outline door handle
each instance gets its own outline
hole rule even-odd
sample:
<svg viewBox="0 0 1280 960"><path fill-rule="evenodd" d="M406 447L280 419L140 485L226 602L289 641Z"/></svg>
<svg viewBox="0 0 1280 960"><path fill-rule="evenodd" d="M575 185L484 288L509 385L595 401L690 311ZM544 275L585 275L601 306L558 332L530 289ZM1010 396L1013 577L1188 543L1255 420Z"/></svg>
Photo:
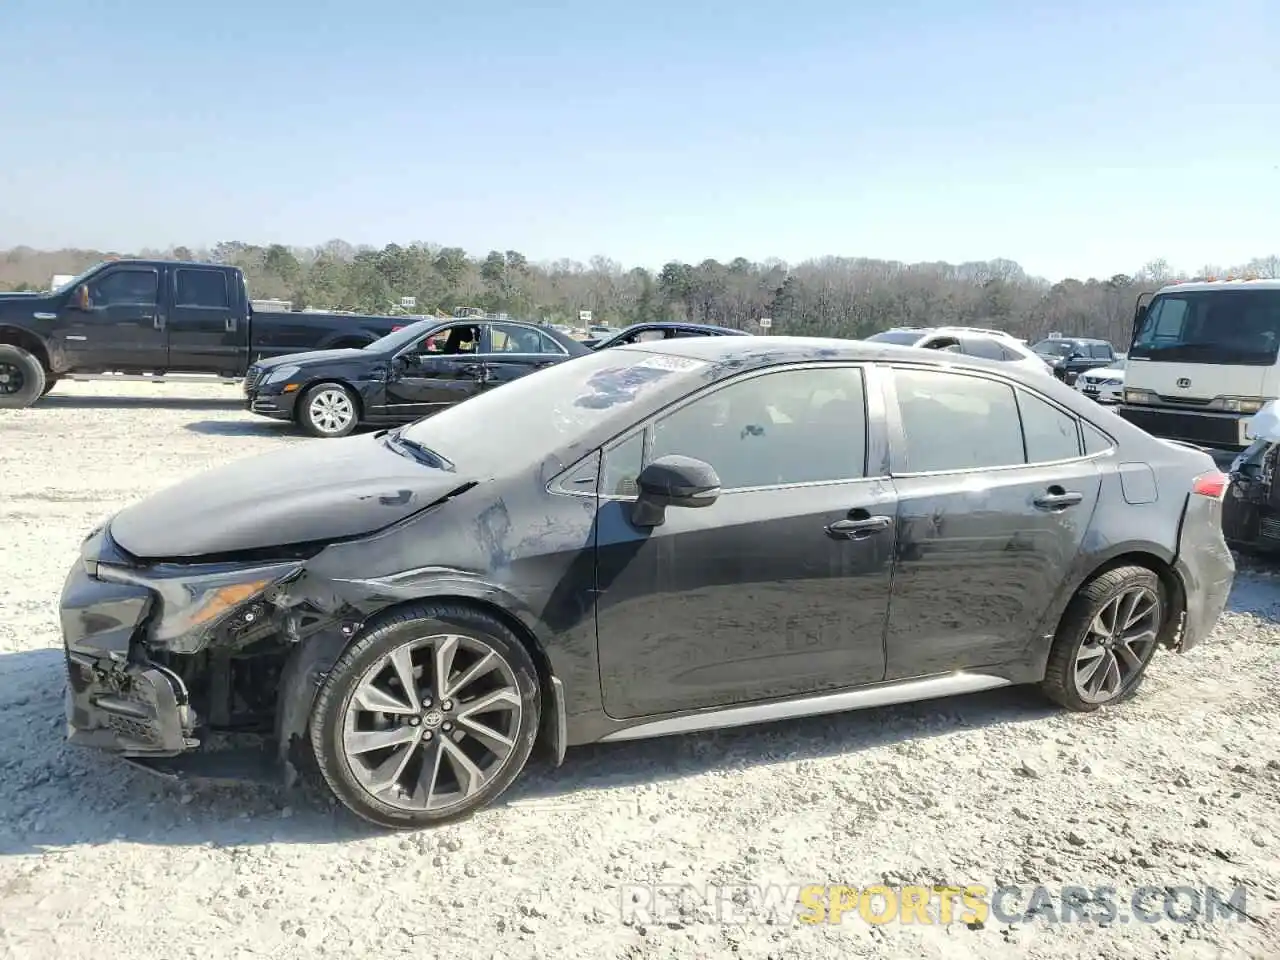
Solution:
<svg viewBox="0 0 1280 960"><path fill-rule="evenodd" d="M859 516L833 522L825 527L826 534L834 539L858 540L867 538L876 533L888 529L892 523L892 518L887 516L869 516L864 510L851 511L851 514L861 514Z"/></svg>
<svg viewBox="0 0 1280 960"><path fill-rule="evenodd" d="M1056 485L1048 488L1047 492L1036 497L1033 502L1036 507L1040 509L1052 511L1062 510L1072 506L1080 504L1083 500L1083 494L1076 492L1067 492L1061 487Z"/></svg>
<svg viewBox="0 0 1280 960"><path fill-rule="evenodd" d="M165 326L163 317L158 314L153 316L144 316L143 320L151 320L155 329L158 330L163 330Z"/></svg>
<svg viewBox="0 0 1280 960"><path fill-rule="evenodd" d="M225 323L225 332L232 333L236 332L237 326L236 318L232 317L227 317Z"/></svg>

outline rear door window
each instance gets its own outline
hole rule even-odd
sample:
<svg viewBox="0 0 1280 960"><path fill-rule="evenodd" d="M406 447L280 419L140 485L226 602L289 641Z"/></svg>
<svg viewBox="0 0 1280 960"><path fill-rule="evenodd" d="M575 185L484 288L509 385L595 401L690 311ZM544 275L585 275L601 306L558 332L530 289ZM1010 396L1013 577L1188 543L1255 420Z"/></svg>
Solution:
<svg viewBox="0 0 1280 960"><path fill-rule="evenodd" d="M988 379L951 372L897 369L894 376L906 449L905 464L895 464L895 472L947 472L1054 462L1082 456L1078 419L1031 392Z"/></svg>
<svg viewBox="0 0 1280 960"><path fill-rule="evenodd" d="M1010 385L983 378L950 372L899 368L893 371L906 448L906 462L898 472L944 472L1019 465L1026 462L1019 412L1013 389Z"/></svg>
<svg viewBox="0 0 1280 960"><path fill-rule="evenodd" d="M227 287L227 275L221 271L183 268L176 271L176 279L175 306L211 309L229 309L230 299Z"/></svg>

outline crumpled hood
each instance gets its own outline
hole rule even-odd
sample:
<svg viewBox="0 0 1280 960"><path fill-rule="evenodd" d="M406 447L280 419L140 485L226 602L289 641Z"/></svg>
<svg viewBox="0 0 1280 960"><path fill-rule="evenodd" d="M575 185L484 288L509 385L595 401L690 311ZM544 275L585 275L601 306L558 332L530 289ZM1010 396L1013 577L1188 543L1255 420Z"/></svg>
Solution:
<svg viewBox="0 0 1280 960"><path fill-rule="evenodd" d="M305 441L284 450L242 459L198 475L124 509L111 520L110 536L121 548L139 559L189 559L308 542L334 540L373 532L408 517L470 481L454 471L433 468L388 450L379 436L361 435L337 440Z"/></svg>
<svg viewBox="0 0 1280 960"><path fill-rule="evenodd" d="M288 354L256 361L254 365L263 370L269 370L287 365L310 365L337 362L348 360L369 360L370 354L356 348L345 348L341 349L317 350Z"/></svg>

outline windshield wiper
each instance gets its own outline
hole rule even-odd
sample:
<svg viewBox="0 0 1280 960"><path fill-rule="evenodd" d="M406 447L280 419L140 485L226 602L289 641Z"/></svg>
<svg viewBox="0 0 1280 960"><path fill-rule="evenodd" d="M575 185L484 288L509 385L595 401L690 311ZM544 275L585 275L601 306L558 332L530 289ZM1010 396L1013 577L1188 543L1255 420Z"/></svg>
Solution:
<svg viewBox="0 0 1280 960"><path fill-rule="evenodd" d="M388 434L386 439L389 443L406 451L417 461L437 469L452 470L454 466L434 451L422 444L403 436L402 427Z"/></svg>

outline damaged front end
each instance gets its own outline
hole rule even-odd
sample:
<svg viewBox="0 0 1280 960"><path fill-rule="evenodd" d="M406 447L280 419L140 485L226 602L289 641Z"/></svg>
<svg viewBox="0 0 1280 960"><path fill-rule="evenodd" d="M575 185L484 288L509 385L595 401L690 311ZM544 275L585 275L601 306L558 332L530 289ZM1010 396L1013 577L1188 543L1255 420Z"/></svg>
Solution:
<svg viewBox="0 0 1280 960"><path fill-rule="evenodd" d="M1223 532L1228 544L1235 548L1268 553L1280 552L1280 490L1276 483L1277 462L1280 457L1280 443L1269 439L1259 439L1239 455L1231 466L1228 485L1223 504Z"/></svg>
<svg viewBox="0 0 1280 960"><path fill-rule="evenodd" d="M321 546L209 562L143 563L124 552L104 526L89 536L64 584L60 605L68 677L66 710L68 742L121 755L158 772L179 775L186 768L161 761L197 752L213 733L274 734L283 744L275 758L286 760L286 773L292 772L291 737L281 729L282 716L292 710L303 725L320 671L300 669L298 653L303 648L337 651L357 626L294 595L290 590ZM331 637L330 643L303 644L319 634Z"/></svg>

